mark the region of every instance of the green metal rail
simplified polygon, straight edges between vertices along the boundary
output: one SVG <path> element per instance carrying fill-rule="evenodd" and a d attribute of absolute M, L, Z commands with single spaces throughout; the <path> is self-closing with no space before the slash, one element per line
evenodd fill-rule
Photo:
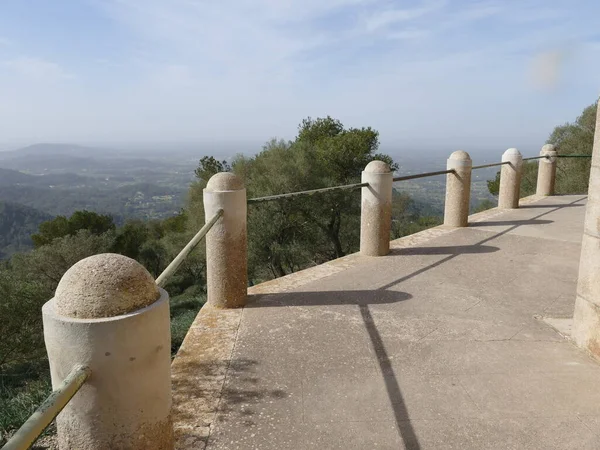
<path fill-rule="evenodd" d="M 574 154 L 572 155 L 557 155 L 558 158 L 590 158 L 593 156 L 591 155 Z"/>
<path fill-rule="evenodd" d="M 91 370 L 86 366 L 75 366 L 67 376 L 59 388 L 51 393 L 50 395 L 2 448 L 2 450 L 25 450 L 31 447 L 47 427 L 56 417 L 74 396 L 79 390 L 91 374 Z"/>
<path fill-rule="evenodd" d="M 510 164 L 510 162 L 509 161 L 506 161 L 498 163 L 493 163 L 481 165 L 473 166 L 472 169 L 473 170 L 481 169 L 486 168 L 500 166 L 508 164 Z"/>
<path fill-rule="evenodd" d="M 288 198 L 303 195 L 310 195 L 337 190 L 351 190 L 368 186 L 368 183 L 356 183 L 354 184 L 344 185 L 317 189 L 276 195 L 262 197 L 250 199 L 246 203 L 251 204 Z"/>
<path fill-rule="evenodd" d="M 157 286 L 163 287 L 169 279 L 175 272 L 187 257 L 199 243 L 217 221 L 223 214 L 223 209 L 219 209 L 215 215 L 209 220 L 180 252 L 162 273 L 157 277 L 156 282 Z"/>
<path fill-rule="evenodd" d="M 438 171 L 419 174 L 414 175 L 402 176 L 397 177 L 393 178 L 393 182 L 402 181 L 427 177 L 441 175 L 451 173 L 455 173 L 455 169 L 450 169 L 448 170 Z"/>
<path fill-rule="evenodd" d="M 535 160 L 540 159 L 549 159 L 549 156 L 543 155 L 544 156 L 539 156 L 533 157 L 523 158 L 523 161 Z"/>

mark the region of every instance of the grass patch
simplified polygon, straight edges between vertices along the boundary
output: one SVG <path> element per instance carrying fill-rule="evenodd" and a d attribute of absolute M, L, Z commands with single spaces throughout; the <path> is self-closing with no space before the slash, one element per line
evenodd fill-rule
<path fill-rule="evenodd" d="M 40 405 L 51 392 L 51 383 L 46 360 L 36 364 L 15 366 L 0 374 L 0 446 L 5 443 L 7 433 L 16 429 L 22 425 Z M 54 433 L 54 424 L 47 429 L 46 433 Z"/>
<path fill-rule="evenodd" d="M 206 299 L 204 294 L 197 292 L 187 292 L 183 294 L 172 298 L 170 306 L 171 314 L 171 352 L 174 357 L 182 343 L 189 329 L 200 309 L 205 303 Z"/>

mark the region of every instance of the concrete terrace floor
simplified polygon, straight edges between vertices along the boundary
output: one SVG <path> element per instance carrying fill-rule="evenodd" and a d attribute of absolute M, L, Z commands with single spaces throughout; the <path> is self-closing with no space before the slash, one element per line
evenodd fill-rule
<path fill-rule="evenodd" d="M 600 365 L 540 319 L 572 317 L 585 209 L 584 195 L 525 199 L 520 209 L 506 212 L 492 210 L 472 217 L 469 229 L 436 228 L 393 242 L 390 256 L 375 258 L 353 255 L 252 288 L 249 306 L 239 310 L 218 311 L 205 306 L 198 316 L 173 364 L 174 412 L 178 448 L 243 449 L 600 449 Z"/>

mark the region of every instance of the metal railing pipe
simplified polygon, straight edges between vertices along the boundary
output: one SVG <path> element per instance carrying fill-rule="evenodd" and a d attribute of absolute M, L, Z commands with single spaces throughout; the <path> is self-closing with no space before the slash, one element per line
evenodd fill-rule
<path fill-rule="evenodd" d="M 52 392 L 49 396 L 2 448 L 2 450 L 26 450 L 33 444 L 79 390 L 91 374 L 90 368 L 86 366 L 75 366 L 64 380 L 59 388 Z"/>
<path fill-rule="evenodd" d="M 491 167 L 502 166 L 511 163 L 508 161 L 502 161 L 504 162 L 486 164 L 482 165 L 473 166 L 471 169 L 473 170 L 487 168 Z"/>
<path fill-rule="evenodd" d="M 186 258 L 194 249 L 223 214 L 223 209 L 219 209 L 213 217 L 207 222 L 204 225 L 199 231 L 180 252 L 160 275 L 156 279 L 156 284 L 161 287 L 163 287 L 171 276 L 176 271 Z"/>
<path fill-rule="evenodd" d="M 544 158 L 547 159 L 549 158 L 549 156 L 543 155 L 541 156 L 537 156 L 533 157 L 523 158 L 523 161 L 535 160 L 544 159 Z"/>
<path fill-rule="evenodd" d="M 368 186 L 368 183 L 355 183 L 353 184 L 345 185 L 322 188 L 311 190 L 294 192 L 290 193 L 280 194 L 256 198 L 248 199 L 247 203 L 250 204 L 276 200 L 298 196 L 303 195 L 310 195 L 329 191 L 351 189 L 356 189 Z"/>
<path fill-rule="evenodd" d="M 427 177 L 452 173 L 456 173 L 454 169 L 447 169 L 449 170 L 445 170 L 425 173 L 413 175 L 403 176 L 394 177 L 393 182 L 410 180 L 415 179 Z"/>

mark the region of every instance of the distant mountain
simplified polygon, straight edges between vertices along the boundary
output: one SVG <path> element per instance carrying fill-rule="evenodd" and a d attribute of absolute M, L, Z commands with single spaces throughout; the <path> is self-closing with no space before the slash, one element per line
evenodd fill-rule
<path fill-rule="evenodd" d="M 151 171 L 157 168 L 157 163 L 163 169 L 172 167 L 171 162 L 162 160 L 158 163 L 154 160 L 142 158 L 137 155 L 128 155 L 115 150 L 68 144 L 36 144 L 30 146 L 11 151 L 0 152 L 0 167 L 8 169 L 30 172 L 39 174 L 46 173 L 59 173 L 74 172 L 93 173 L 98 174 L 116 171 L 120 172 L 134 170 Z"/>
<path fill-rule="evenodd" d="M 110 156 L 115 157 L 119 156 L 119 152 L 114 150 L 101 148 L 90 147 L 72 144 L 44 143 L 39 143 L 10 151 L 0 152 L 0 160 L 12 159 L 27 156 L 35 156 L 62 155 L 81 157 L 87 157 L 96 156 L 105 157 Z"/>
<path fill-rule="evenodd" d="M 51 215 L 33 208 L 23 205 L 17 203 L 0 201 L 0 259 L 5 259 L 14 253 L 27 250 L 33 247 L 30 236 L 37 232 L 39 226 L 42 222 L 52 219 Z"/>
<path fill-rule="evenodd" d="M 10 185 L 19 184 L 25 184 L 30 183 L 34 181 L 35 177 L 15 170 L 7 169 L 0 168 L 0 185 L 6 186 Z"/>
<path fill-rule="evenodd" d="M 99 182 L 96 178 L 86 177 L 71 173 L 67 173 L 40 175 L 31 175 L 11 169 L 0 168 L 0 186 L 37 186 L 41 187 L 60 186 L 67 187 L 89 185 L 97 185 Z"/>
<path fill-rule="evenodd" d="M 144 183 L 105 189 L 100 189 L 96 187 L 84 186 L 77 188 L 46 187 L 30 185 L 20 185 L 0 186 L 0 201 L 6 201 L 10 202 L 16 200 L 20 203 L 53 215 L 69 215 L 78 210 L 89 210 L 104 214 L 110 214 L 114 216 L 116 222 L 120 223 L 124 218 L 155 218 L 166 217 L 176 214 L 184 201 L 185 192 L 166 186 L 160 186 Z"/>

